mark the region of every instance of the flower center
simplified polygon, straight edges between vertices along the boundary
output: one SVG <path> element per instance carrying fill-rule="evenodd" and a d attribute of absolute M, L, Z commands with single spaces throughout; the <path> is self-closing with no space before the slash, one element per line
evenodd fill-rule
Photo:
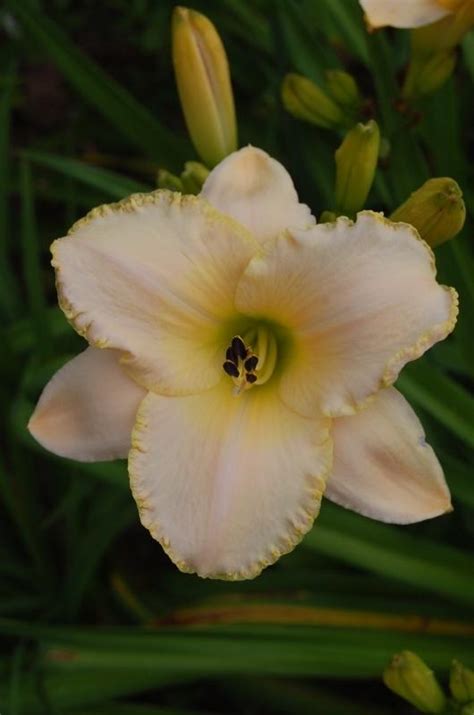
<path fill-rule="evenodd" d="M 273 374 L 277 359 L 277 342 L 272 332 L 265 325 L 250 329 L 243 337 L 238 335 L 234 336 L 226 352 L 223 368 L 227 375 L 231 377 L 235 387 L 235 394 L 239 394 L 255 385 L 261 385 L 267 382 Z"/>

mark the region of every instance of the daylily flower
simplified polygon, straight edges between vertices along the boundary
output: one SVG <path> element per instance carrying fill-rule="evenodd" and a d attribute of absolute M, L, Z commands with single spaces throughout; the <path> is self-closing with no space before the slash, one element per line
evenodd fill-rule
<path fill-rule="evenodd" d="M 347 219 L 317 226 L 307 206 L 300 203 L 286 169 L 262 151 L 249 146 L 229 156 L 210 173 L 199 198 L 158 190 L 93 210 L 52 246 L 61 307 L 77 331 L 89 341 L 90 347 L 63 367 L 46 387 L 28 426 L 36 439 L 53 452 L 80 460 L 103 460 L 129 456 L 130 483 L 143 522 L 181 570 L 205 576 L 232 579 L 251 578 L 294 547 L 313 524 L 324 492 L 333 501 L 376 519 L 403 524 L 433 517 L 450 509 L 449 493 L 439 464 L 412 409 L 393 385 L 402 367 L 452 331 L 457 315 L 456 292 L 436 284 L 433 253 L 408 224 L 395 224 L 370 211 L 360 213 L 355 224 Z"/>
<path fill-rule="evenodd" d="M 390 26 L 398 28 L 415 28 L 433 23 L 460 9 L 467 0 L 359 0 L 370 25 L 375 28 L 385 26 Z"/>

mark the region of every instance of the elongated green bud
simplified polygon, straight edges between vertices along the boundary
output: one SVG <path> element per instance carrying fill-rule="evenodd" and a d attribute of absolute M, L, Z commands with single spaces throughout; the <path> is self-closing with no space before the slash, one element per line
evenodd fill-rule
<path fill-rule="evenodd" d="M 340 128 L 348 125 L 349 119 L 339 105 L 325 93 L 313 82 L 307 78 L 297 74 L 287 74 L 284 79 L 281 90 L 282 102 L 287 111 L 293 116 L 324 128 Z"/>
<path fill-rule="evenodd" d="M 183 187 L 181 179 L 177 176 L 165 169 L 159 169 L 157 176 L 157 182 L 158 188 L 163 189 L 167 189 L 172 191 L 181 192 L 183 191 Z"/>
<path fill-rule="evenodd" d="M 459 2 L 451 3 L 445 3 L 447 7 L 451 5 L 452 13 L 435 23 L 412 30 L 411 35 L 412 52 L 415 56 L 423 52 L 425 55 L 445 50 L 452 49 L 458 45 L 465 35 L 474 25 L 474 2 L 471 0 L 460 0 Z"/>
<path fill-rule="evenodd" d="M 444 42 L 444 47 L 454 47 L 460 43 L 464 37 L 474 26 L 474 2 L 471 0 L 462 0 L 457 10 L 451 18 L 452 21 L 448 28 Z"/>
<path fill-rule="evenodd" d="M 338 105 L 351 111 L 357 112 L 360 107 L 362 100 L 358 87 L 354 78 L 348 73 L 342 70 L 328 70 L 326 73 L 326 84 L 329 95 Z"/>
<path fill-rule="evenodd" d="M 352 216 L 363 207 L 373 182 L 377 165 L 380 142 L 380 132 L 376 122 L 372 120 L 365 124 L 359 123 L 349 131 L 335 154 L 336 164 L 336 209 L 339 214 Z"/>
<path fill-rule="evenodd" d="M 185 163 L 185 167 L 181 175 L 181 179 L 183 186 L 184 193 L 199 194 L 206 179 L 209 174 L 209 170 L 202 164 L 198 162 L 190 161 Z"/>
<path fill-rule="evenodd" d="M 445 6 L 451 13 L 437 22 L 411 30 L 411 59 L 403 89 L 403 97 L 410 99 L 425 95 L 438 89 L 451 75 L 455 66 L 456 58 L 455 48 L 460 43 L 464 36 L 474 25 L 474 0 L 438 0 L 439 4 Z"/>
<path fill-rule="evenodd" d="M 463 704 L 473 702 L 474 704 L 474 672 L 466 667 L 458 661 L 454 660 L 452 663 L 450 674 L 450 689 L 452 694 L 456 701 Z"/>
<path fill-rule="evenodd" d="M 181 7 L 176 7 L 173 14 L 172 27 L 172 52 L 178 91 L 190 136 L 199 155 L 207 165 L 213 167 L 237 148 L 237 135 L 234 103 L 228 63 L 224 47 L 214 25 L 203 15 L 193 10 Z"/>
<path fill-rule="evenodd" d="M 438 89 L 449 79 L 454 69 L 456 62 L 456 52 L 452 49 L 442 50 L 426 57 L 424 55 L 414 58 L 409 67 L 405 80 L 402 92 L 403 97 L 407 99 L 412 99 L 435 92 Z"/>
<path fill-rule="evenodd" d="M 428 667 L 417 655 L 409 651 L 404 651 L 394 656 L 394 657 L 382 676 L 386 686 L 413 705 L 420 711 L 424 713 L 441 713 L 446 705 L 446 698 L 432 671 Z"/>
<path fill-rule="evenodd" d="M 459 233 L 464 226 L 466 212 L 461 190 L 458 184 L 452 178 L 434 178 L 429 180 L 413 193 L 390 217 L 392 221 L 399 221 L 411 224 L 417 229 L 421 236 L 431 247 L 435 247 L 451 239 Z"/>

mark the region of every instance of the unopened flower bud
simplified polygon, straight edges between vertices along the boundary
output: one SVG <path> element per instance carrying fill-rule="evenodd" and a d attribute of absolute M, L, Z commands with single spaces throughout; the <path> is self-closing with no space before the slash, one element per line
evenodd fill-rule
<path fill-rule="evenodd" d="M 438 89 L 447 81 L 452 74 L 456 63 L 456 52 L 452 49 L 442 50 L 426 57 L 422 56 L 413 59 L 409 67 L 404 84 L 402 93 L 405 99 L 410 99 L 415 98 L 435 92 Z"/>
<path fill-rule="evenodd" d="M 165 169 L 159 169 L 157 176 L 157 184 L 158 188 L 163 189 L 167 189 L 172 191 L 181 192 L 183 191 L 183 187 L 181 179 L 177 176 Z"/>
<path fill-rule="evenodd" d="M 450 676 L 450 689 L 452 694 L 456 701 L 463 704 L 474 702 L 474 672 L 466 667 L 458 661 L 454 660 L 451 667 Z"/>
<path fill-rule="evenodd" d="M 409 223 L 417 229 L 421 236 L 431 247 L 435 247 L 451 239 L 459 233 L 464 226 L 466 212 L 461 190 L 458 184 L 452 178 L 434 178 L 427 181 L 406 200 L 390 217 L 392 221 Z"/>
<path fill-rule="evenodd" d="M 338 215 L 334 212 L 327 210 L 326 210 L 321 213 L 321 215 L 319 219 L 319 223 L 331 223 L 336 221 L 338 217 Z"/>
<path fill-rule="evenodd" d="M 224 47 L 214 25 L 201 13 L 182 7 L 175 7 L 172 24 L 172 52 L 178 90 L 189 133 L 198 153 L 205 163 L 212 167 L 237 148 L 237 135 L 234 104 L 229 68 Z"/>
<path fill-rule="evenodd" d="M 361 104 L 361 96 L 355 80 L 350 74 L 342 70 L 328 70 L 326 73 L 326 84 L 328 92 L 331 97 L 338 105 L 351 111 L 357 112 Z"/>
<path fill-rule="evenodd" d="M 458 5 L 458 9 L 451 17 L 451 23 L 448 28 L 447 35 L 445 39 L 445 46 L 450 47 L 454 47 L 460 43 L 464 37 L 474 26 L 474 2 L 471 0 L 462 0 Z"/>
<path fill-rule="evenodd" d="M 341 107 L 313 82 L 307 78 L 297 74 L 290 73 L 285 76 L 282 86 L 281 93 L 283 105 L 292 116 L 309 122 L 324 128 L 336 128 L 348 126 L 349 119 Z"/>
<path fill-rule="evenodd" d="M 411 35 L 412 52 L 416 55 L 422 53 L 426 54 L 434 53 L 444 50 L 452 49 L 460 43 L 464 36 L 474 26 L 474 2 L 471 0 L 459 0 L 458 2 L 452 3 L 439 3 L 446 5 L 447 9 L 452 9 L 451 13 L 437 22 L 412 30 Z"/>
<path fill-rule="evenodd" d="M 354 128 L 349 131 L 335 154 L 336 164 L 336 208 L 338 213 L 351 216 L 362 208 L 366 200 L 373 182 L 377 165 L 380 140 L 380 134 L 378 126 L 374 120 L 370 120 L 367 124 L 358 123 Z"/>
<path fill-rule="evenodd" d="M 185 167 L 181 175 L 181 179 L 183 186 L 184 193 L 195 194 L 199 194 L 206 179 L 209 174 L 209 170 L 202 164 L 198 162 L 190 161 L 185 163 Z"/>
<path fill-rule="evenodd" d="M 428 667 L 417 655 L 409 651 L 404 651 L 395 656 L 384 672 L 383 679 L 386 686 L 413 705 L 423 713 L 441 713 L 446 705 L 446 698 L 432 671 Z"/>

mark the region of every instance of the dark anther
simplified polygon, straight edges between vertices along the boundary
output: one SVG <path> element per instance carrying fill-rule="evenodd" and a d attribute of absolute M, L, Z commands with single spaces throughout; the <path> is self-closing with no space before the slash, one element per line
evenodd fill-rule
<path fill-rule="evenodd" d="M 258 356 L 254 355 L 252 355 L 246 359 L 244 363 L 245 369 L 245 370 L 249 372 L 253 372 L 256 368 L 258 363 Z"/>
<path fill-rule="evenodd" d="M 246 373 L 245 378 L 246 376 L 246 381 L 251 384 L 255 383 L 257 380 L 258 379 L 256 375 L 250 373 Z"/>
<path fill-rule="evenodd" d="M 232 363 L 237 364 L 238 360 L 235 355 L 233 350 L 232 347 L 229 347 L 226 352 L 226 360 L 229 361 L 234 362 Z"/>
<path fill-rule="evenodd" d="M 243 360 L 247 354 L 247 350 L 243 341 L 241 337 L 236 336 L 232 338 L 231 345 L 232 350 L 235 356 Z"/>
<path fill-rule="evenodd" d="M 239 377 L 239 371 L 236 365 L 232 362 L 228 360 L 226 360 L 223 365 L 223 369 L 228 375 L 236 378 Z"/>

